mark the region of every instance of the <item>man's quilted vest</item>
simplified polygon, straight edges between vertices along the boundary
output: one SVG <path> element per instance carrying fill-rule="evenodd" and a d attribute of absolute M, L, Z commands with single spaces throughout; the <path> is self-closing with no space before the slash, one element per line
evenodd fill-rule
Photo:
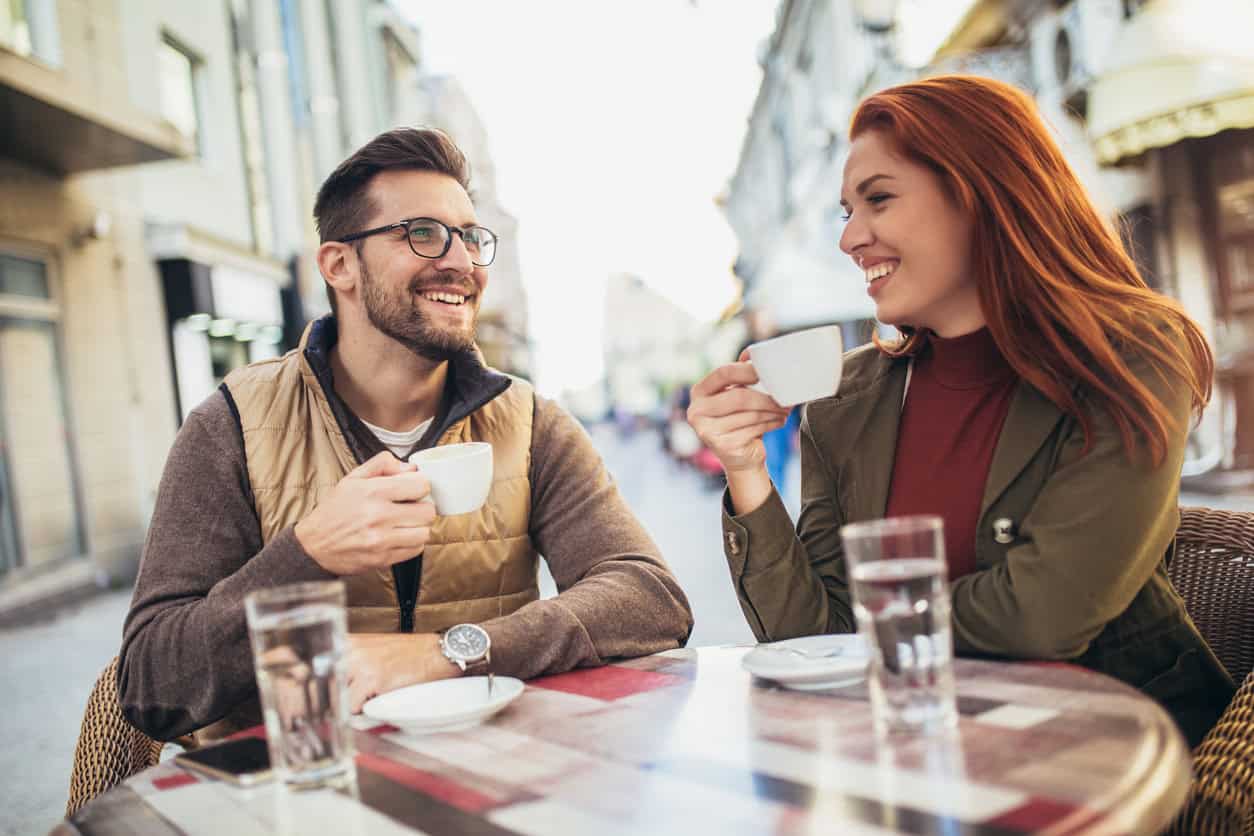
<path fill-rule="evenodd" d="M 538 598 L 537 557 L 528 534 L 530 503 L 529 465 L 534 400 L 531 386 L 516 378 L 505 392 L 469 416 L 457 421 L 439 438 L 438 445 L 472 441 L 486 441 L 493 445 L 494 473 L 490 495 L 481 510 L 468 514 L 436 519 L 423 558 L 419 594 L 414 615 L 415 632 L 439 631 L 460 622 L 480 622 L 510 613 Z M 282 357 L 236 370 L 224 380 L 239 411 L 250 483 L 264 543 L 311 512 L 323 496 L 358 465 L 304 352 L 308 330 L 299 347 Z M 349 632 L 399 632 L 400 613 L 391 569 L 382 569 L 346 578 Z"/>

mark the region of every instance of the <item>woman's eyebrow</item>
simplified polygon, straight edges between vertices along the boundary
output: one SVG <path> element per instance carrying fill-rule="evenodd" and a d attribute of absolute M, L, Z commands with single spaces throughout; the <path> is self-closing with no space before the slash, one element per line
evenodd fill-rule
<path fill-rule="evenodd" d="M 881 179 L 894 179 L 891 175 L 881 173 L 872 175 L 861 182 L 855 189 L 858 195 L 863 195 L 870 186 L 875 182 Z"/>

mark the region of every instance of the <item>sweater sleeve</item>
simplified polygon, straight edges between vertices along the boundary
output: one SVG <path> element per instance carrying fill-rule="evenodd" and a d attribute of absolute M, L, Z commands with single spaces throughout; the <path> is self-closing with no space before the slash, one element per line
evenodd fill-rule
<path fill-rule="evenodd" d="M 552 402 L 536 396 L 530 470 L 532 505 L 529 527 L 532 540 L 548 564 L 560 593 L 555 597 L 534 602 L 509 615 L 484 623 L 491 638 L 494 671 L 524 679 L 602 663 L 615 658 L 635 657 L 684 645 L 693 625 L 689 603 L 651 538 L 623 500 L 586 432 L 570 415 Z"/>
<path fill-rule="evenodd" d="M 224 394 L 216 392 L 188 416 L 174 443 L 163 474 L 124 631 L 118 670 L 119 697 L 126 720 L 156 739 L 167 740 L 208 725 L 257 694 L 243 603 L 245 595 L 252 590 L 286 583 L 333 578 L 305 553 L 290 527 L 263 547 L 259 522 L 253 506 L 241 434 Z"/>

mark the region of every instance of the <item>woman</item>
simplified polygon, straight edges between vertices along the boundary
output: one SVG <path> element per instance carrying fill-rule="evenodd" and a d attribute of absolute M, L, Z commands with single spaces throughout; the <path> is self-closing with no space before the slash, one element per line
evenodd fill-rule
<path fill-rule="evenodd" d="M 897 326 L 902 338 L 859 348 L 846 356 L 839 392 L 805 407 L 801 431 L 802 511 L 795 530 L 765 470 L 761 434 L 782 424 L 788 412 L 748 386 L 758 378 L 747 361 L 718 368 L 693 388 L 688 420 L 727 471 L 723 541 L 742 609 L 759 640 L 855 630 L 838 529 L 847 522 L 929 512 L 944 517 L 956 651 L 961 654 L 1018 659 L 1067 660 L 1118 677 L 1160 700 L 1196 744 L 1229 701 L 1234 684 L 1190 621 L 1165 572 L 1178 522 L 1178 481 L 1190 418 L 1208 401 L 1214 360 L 1199 330 L 1175 302 L 1152 292 L 1066 162 L 1028 96 L 1006 84 L 976 77 L 946 76 L 894 87 L 869 97 L 855 112 L 841 198 L 847 221 L 839 246 L 863 269 L 879 321 Z"/>

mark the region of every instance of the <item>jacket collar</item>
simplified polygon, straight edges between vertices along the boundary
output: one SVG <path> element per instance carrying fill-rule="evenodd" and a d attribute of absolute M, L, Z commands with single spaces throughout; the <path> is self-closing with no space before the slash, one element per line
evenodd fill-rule
<path fill-rule="evenodd" d="M 832 404 L 840 409 L 838 431 L 846 436 L 837 440 L 855 452 L 848 461 L 854 487 L 846 517 L 848 521 L 882 518 L 886 511 L 909 364 L 908 358 L 892 358 L 871 346 L 850 353 L 845 362 L 846 374 Z M 1064 415 L 1058 408 L 1027 382 L 1019 380 L 991 462 L 981 505 L 981 515 L 996 501 L 1028 464 Z"/>
<path fill-rule="evenodd" d="M 434 421 L 419 446 L 424 447 L 434 443 L 454 424 L 475 412 L 504 392 L 511 384 L 511 378 L 484 365 L 477 347 L 471 351 L 459 353 L 450 358 L 446 387 Z M 360 437 L 364 428 L 358 417 L 351 412 L 335 392 L 329 352 L 338 340 L 337 322 L 331 314 L 310 322 L 300 340 L 299 350 L 315 376 L 343 433 L 351 440 Z M 360 461 L 369 458 L 368 450 L 354 449 Z"/>
<path fill-rule="evenodd" d="M 891 358 L 872 345 L 851 353 L 846 359 L 839 391 L 834 400 L 841 410 L 842 433 L 847 432 L 851 450 L 857 451 L 849 461 L 853 490 L 846 519 L 850 522 L 884 517 L 886 509 L 909 361 L 905 358 Z"/>
<path fill-rule="evenodd" d="M 1019 379 L 990 465 L 980 511 L 981 517 L 1020 474 L 1047 439 L 1064 416 L 1060 409 L 1026 381 Z"/>

